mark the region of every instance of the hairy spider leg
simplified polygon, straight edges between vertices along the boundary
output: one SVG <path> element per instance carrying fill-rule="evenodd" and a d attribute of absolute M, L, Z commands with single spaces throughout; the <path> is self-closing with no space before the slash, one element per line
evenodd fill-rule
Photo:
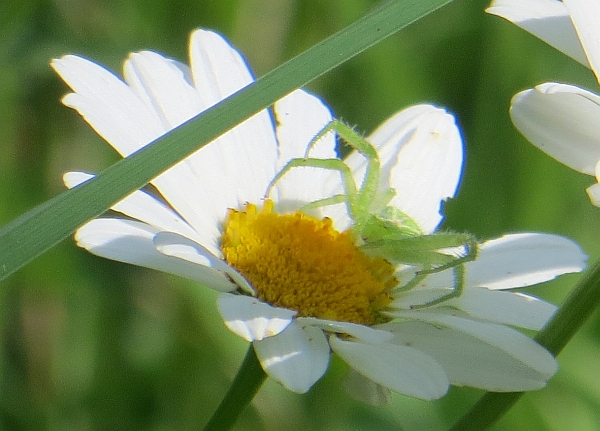
<path fill-rule="evenodd" d="M 417 271 L 414 277 L 407 283 L 396 290 L 399 291 L 408 291 L 415 287 L 429 275 L 447 270 L 452 269 L 454 277 L 452 291 L 432 301 L 411 307 L 416 309 L 435 305 L 461 295 L 464 290 L 466 269 L 465 264 L 476 259 L 478 252 L 478 243 L 474 236 L 464 233 L 437 233 L 439 234 L 400 238 L 396 240 L 385 240 L 381 242 L 368 243 L 362 248 L 383 254 L 391 261 L 397 263 L 426 265 L 424 269 Z M 437 250 L 452 247 L 464 247 L 465 253 L 457 257 L 442 253 Z"/>
<path fill-rule="evenodd" d="M 290 170 L 297 167 L 312 167 L 332 170 L 340 172 L 346 195 L 339 194 L 304 205 L 303 209 L 315 208 L 345 202 L 347 205 L 349 214 L 354 220 L 354 232 L 358 236 L 371 214 L 369 210 L 374 202 L 381 205 L 379 201 L 392 198 L 395 192 L 385 193 L 378 195 L 380 172 L 380 163 L 377 151 L 374 146 L 360 136 L 350 127 L 338 120 L 333 120 L 314 137 L 309 144 L 304 157 L 290 160 L 273 179 L 267 188 L 266 197 L 268 197 L 276 183 Z M 337 158 L 321 159 L 308 157 L 312 149 L 321 138 L 332 131 L 358 152 L 364 156 L 367 161 L 365 176 L 359 189 L 356 184 L 352 171 L 342 160 Z"/>

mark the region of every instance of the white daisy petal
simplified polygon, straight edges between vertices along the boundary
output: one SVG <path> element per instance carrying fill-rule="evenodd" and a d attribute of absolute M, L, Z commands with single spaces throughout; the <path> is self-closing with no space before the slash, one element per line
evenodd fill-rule
<path fill-rule="evenodd" d="M 378 148 L 382 165 L 381 173 L 383 188 L 393 187 L 397 193 L 391 204 L 407 214 L 416 221 L 425 233 L 432 233 L 444 217 L 440 213 L 442 201 L 455 195 L 462 170 L 462 140 L 453 116 L 444 110 L 428 105 L 418 105 L 406 109 L 393 116 L 385 122 L 367 139 Z M 353 167 L 357 164 L 357 155 L 351 155 L 348 159 L 348 164 Z M 365 170 L 356 169 L 360 172 Z"/>
<path fill-rule="evenodd" d="M 467 264 L 467 284 L 473 286 L 480 286 L 492 289 L 504 289 L 528 286 L 551 280 L 562 274 L 579 272 L 586 268 L 587 256 L 575 242 L 564 237 L 556 235 L 536 233 L 524 233 L 518 234 L 506 235 L 500 238 L 486 242 L 481 245 L 478 259 Z"/>
<path fill-rule="evenodd" d="M 297 324 L 303 326 L 314 326 L 331 333 L 335 333 L 346 334 L 359 339 L 373 343 L 384 342 L 390 340 L 393 336 L 391 333 L 363 325 L 349 322 L 344 322 L 321 319 L 310 317 L 298 317 L 296 320 Z"/>
<path fill-rule="evenodd" d="M 63 99 L 64 104 L 77 110 L 82 116 L 93 128 L 101 136 L 123 156 L 128 156 L 166 132 L 157 118 L 125 83 L 110 71 L 88 60 L 72 55 L 67 56 L 51 61 L 51 66 L 75 92 L 67 95 Z"/>
<path fill-rule="evenodd" d="M 540 330 L 558 308 L 554 305 L 534 297 L 519 293 L 500 291 L 495 291 L 484 288 L 471 287 L 465 290 L 459 297 L 450 300 L 444 304 L 456 308 L 480 319 L 535 330 Z"/>
<path fill-rule="evenodd" d="M 88 250 L 92 253 L 106 258 L 149 268 L 181 276 L 201 283 L 216 290 L 225 291 L 236 290 L 238 286 L 225 277 L 223 273 L 205 266 L 199 265 L 164 255 L 158 252 L 154 246 L 153 239 L 157 231 L 154 227 L 136 221 L 117 219 L 95 219 L 84 225 L 76 231 L 75 239 L 78 245 Z"/>
<path fill-rule="evenodd" d="M 476 261 L 466 263 L 466 275 L 465 286 L 485 287 L 492 290 L 517 288 L 529 286 L 551 280 L 562 274 L 578 272 L 586 268 L 587 256 L 575 242 L 566 238 L 557 235 L 537 233 L 521 233 L 508 235 L 481 243 Z M 428 276 L 419 287 L 428 289 L 441 288 L 447 288 L 454 285 L 454 277 L 452 269 Z"/>
<path fill-rule="evenodd" d="M 71 189 L 81 184 L 90 179 L 95 177 L 95 175 L 87 173 L 81 172 L 68 172 L 63 175 L 63 182 L 67 188 Z"/>
<path fill-rule="evenodd" d="M 398 312 L 397 317 L 413 320 L 420 320 L 433 324 L 452 328 L 484 342 L 496 348 L 507 352 L 511 357 L 545 377 L 546 381 L 557 371 L 557 364 L 553 356 L 545 349 L 530 338 L 509 327 L 492 323 L 472 320 L 447 314 L 440 310 L 433 312 L 411 310 L 407 312 Z"/>
<path fill-rule="evenodd" d="M 374 344 L 357 341 L 347 341 L 331 335 L 329 342 L 333 351 L 357 371 L 373 381 L 401 393 L 423 399 L 430 400 L 442 397 L 447 391 L 449 383 L 442 367 L 429 356 L 415 349 L 406 346 L 394 345 L 387 343 Z"/>
<path fill-rule="evenodd" d="M 193 32 L 190 37 L 189 54 L 194 83 L 203 105 L 203 109 L 210 107 L 253 82 L 254 78 L 246 62 L 238 51 L 220 35 L 211 31 L 199 29 Z"/>
<path fill-rule="evenodd" d="M 169 256 L 198 265 L 208 266 L 225 274 L 227 274 L 236 285 L 248 293 L 254 295 L 255 291 L 245 278 L 221 259 L 217 257 L 206 248 L 192 239 L 183 236 L 173 232 L 158 232 L 154 238 L 154 244 L 157 250 L 164 255 Z"/>
<path fill-rule="evenodd" d="M 494 0 L 486 12 L 499 16 L 508 20 L 579 62 L 587 66 L 588 62 L 568 12 L 567 8 L 563 2 L 555 0 Z"/>
<path fill-rule="evenodd" d="M 330 109 L 320 99 L 303 90 L 296 90 L 275 103 L 274 107 L 275 119 L 280 152 L 277 164 L 278 170 L 282 169 L 286 163 L 295 158 L 304 158 L 311 140 L 333 119 Z M 295 209 L 307 203 L 332 196 L 326 185 L 328 179 L 333 176 L 337 179 L 336 183 L 340 185 L 339 174 L 321 168 L 303 167 L 297 167 L 285 174 L 276 185 L 274 192 L 278 198 L 280 211 L 284 212 L 289 209 Z M 332 132 L 317 142 L 308 156 L 318 158 L 336 158 L 335 147 L 335 136 Z"/>
<path fill-rule="evenodd" d="M 274 176 L 277 157 L 277 145 L 272 121 L 268 112 L 264 110 L 229 131 L 184 161 L 189 169 L 183 178 L 188 186 L 184 192 L 178 184 L 171 184 L 168 190 L 161 192 L 169 194 L 169 201 L 177 198 L 176 210 L 181 206 L 186 206 L 186 218 L 193 218 L 195 214 L 202 214 L 204 220 L 200 220 L 199 224 L 207 223 L 206 229 L 215 235 L 214 227 L 225 216 L 224 209 L 237 208 L 247 202 L 257 202 L 263 198 L 267 185 Z M 202 109 L 206 109 L 249 84 L 253 81 L 252 75 L 240 54 L 224 39 L 218 34 L 198 29 L 192 35 L 190 41 L 190 59 L 193 78 Z M 220 193 L 213 193 L 217 185 Z"/>
<path fill-rule="evenodd" d="M 192 84 L 188 66 L 182 64 L 174 60 L 168 59 L 159 54 L 148 51 L 131 54 L 124 64 L 123 73 L 125 80 L 137 97 L 145 103 L 149 110 L 153 111 L 161 123 L 162 127 L 165 131 L 170 130 L 188 120 L 202 110 L 198 99 L 196 91 Z"/>
<path fill-rule="evenodd" d="M 600 158 L 600 136 L 597 132 L 600 128 L 600 97 L 590 92 L 571 85 L 547 83 L 519 93 L 514 96 L 511 102 L 510 115 L 514 124 L 521 133 L 532 143 L 552 157 L 571 168 L 593 176 L 596 163 Z"/>
<path fill-rule="evenodd" d="M 187 237 L 194 238 L 198 237 L 197 233 L 181 218 L 169 208 L 152 196 L 142 191 L 135 191 L 119 202 L 111 207 L 111 209 L 157 228 L 159 230 L 176 232 Z M 69 172 L 63 175 L 63 181 L 68 188 L 72 188 L 95 176 L 93 175 L 81 172 Z"/>
<path fill-rule="evenodd" d="M 277 125 L 277 135 L 280 147 L 280 156 L 278 162 L 278 169 L 282 168 L 291 159 L 304 157 L 309 144 L 318 133 L 333 120 L 331 110 L 317 97 L 304 90 L 296 90 L 279 100 L 274 105 L 275 121 Z M 320 139 L 310 152 L 308 156 L 319 158 L 329 158 L 336 157 L 335 147 L 336 143 L 335 135 L 330 133 Z"/>
<path fill-rule="evenodd" d="M 219 311 L 224 320 L 227 327 L 233 332 L 250 342 L 262 340 L 279 334 L 287 328 L 292 322 L 296 312 L 292 310 L 274 307 L 261 301 L 255 297 L 223 293 L 218 298 L 217 303 Z"/>
<path fill-rule="evenodd" d="M 298 393 L 306 393 L 312 386 L 326 372 L 329 362 L 330 352 L 326 337 L 321 330 L 310 326 L 302 327 L 293 323 L 278 335 L 254 343 L 255 352 L 263 368 L 267 374 L 287 388 Z"/>
<path fill-rule="evenodd" d="M 451 383 L 458 386 L 469 386 L 498 392 L 535 390 L 544 387 L 548 378 L 548 374 L 539 372 L 513 357 L 504 350 L 455 329 L 425 322 L 411 321 L 406 321 L 384 325 L 395 334 L 394 342 L 400 345 L 407 345 L 426 353 L 437 360 L 443 367 Z"/>
<path fill-rule="evenodd" d="M 130 86 L 105 69 L 79 57 L 67 56 L 53 62 L 53 67 L 76 92 L 65 97 L 65 104 L 78 110 L 97 132 L 116 148 L 123 156 L 127 156 L 203 110 L 250 83 L 253 79 L 241 56 L 221 37 L 211 32 L 199 31 L 192 35 L 191 54 L 194 89 L 187 66 L 152 52 L 133 53 L 125 65 L 125 75 Z M 274 176 L 277 156 L 277 146 L 271 119 L 267 111 L 262 111 L 152 181 L 171 206 L 197 231 L 199 240 L 213 253 L 218 252 L 218 224 L 224 218 L 227 208 L 237 207 L 248 201 L 256 202 L 262 198 L 267 185 Z M 219 185 L 221 193 L 213 193 L 215 184 Z M 232 181 L 233 178 L 244 178 L 244 182 Z"/>
<path fill-rule="evenodd" d="M 565 0 L 564 3 L 568 11 L 586 55 L 588 61 L 597 78 L 600 79 L 600 31 L 598 24 L 600 21 L 600 10 L 596 2 L 587 0 Z"/>

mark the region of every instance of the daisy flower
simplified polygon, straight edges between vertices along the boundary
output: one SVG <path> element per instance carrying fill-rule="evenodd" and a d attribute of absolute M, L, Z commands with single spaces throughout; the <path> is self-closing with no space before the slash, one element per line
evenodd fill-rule
<path fill-rule="evenodd" d="M 545 83 L 514 95 L 511 103 L 510 114 L 513 122 L 519 131 L 533 144 L 562 163 L 580 172 L 594 176 L 600 183 L 600 96 L 577 86 L 558 83 Z M 591 69 L 598 79 L 600 71 L 600 11 L 596 2 L 584 0 L 566 0 L 562 2 L 555 0 L 499 0 L 493 2 L 487 12 L 500 16 L 516 24 Z M 600 184 L 596 183 L 587 189 L 590 199 L 594 205 L 600 206 Z"/>
<path fill-rule="evenodd" d="M 530 296 L 508 291 L 583 269 L 586 257 L 575 243 L 557 236 L 532 233 L 511 235 L 480 244 L 478 259 L 467 264 L 463 295 L 443 302 L 435 301 L 454 289 L 452 270 L 433 274 L 406 290 L 419 267 L 394 266 L 380 257 L 367 256 L 356 243 L 351 231 L 353 221 L 345 204 L 318 206 L 307 212 L 299 211 L 307 204 L 345 193 L 339 171 L 308 167 L 293 169 L 276 182 L 268 197 L 269 184 L 291 159 L 301 158 L 317 133 L 332 120 L 332 114 L 320 99 L 298 89 L 275 103 L 271 111 L 263 110 L 151 181 L 160 197 L 138 190 L 111 208 L 123 216 L 94 219 L 80 228 L 75 235 L 78 245 L 99 256 L 180 275 L 220 291 L 217 305 L 227 327 L 252 344 L 266 374 L 294 392 L 305 393 L 326 372 L 333 351 L 353 369 L 347 386 L 358 397 L 375 404 L 387 401 L 390 389 L 418 398 L 433 399 L 443 396 L 451 383 L 498 391 L 518 391 L 542 388 L 558 368 L 554 358 L 542 347 L 513 327 L 538 330 L 555 311 L 555 306 Z M 191 34 L 189 66 L 150 51 L 131 54 L 124 64 L 123 80 L 100 66 L 72 54 L 53 61 L 52 66 L 73 90 L 62 102 L 76 110 L 112 146 L 125 157 L 253 81 L 252 73 L 239 53 L 219 35 L 199 29 Z M 403 213 L 426 235 L 435 232 L 442 220 L 440 204 L 456 192 L 462 168 L 462 141 L 453 117 L 440 108 L 420 104 L 396 113 L 367 138 L 378 151 L 381 162 L 381 190 L 396 189 L 390 204 Z M 335 160 L 335 133 L 329 133 L 315 144 L 310 157 Z M 353 153 L 344 161 L 358 179 L 365 174 L 366 158 Z M 74 187 L 92 176 L 72 171 L 64 176 L 67 187 Z"/>

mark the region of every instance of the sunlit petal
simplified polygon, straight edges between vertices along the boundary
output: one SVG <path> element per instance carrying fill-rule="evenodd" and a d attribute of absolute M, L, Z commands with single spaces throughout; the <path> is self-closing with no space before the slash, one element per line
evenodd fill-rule
<path fill-rule="evenodd" d="M 254 348 L 263 368 L 268 375 L 292 391 L 299 393 L 306 393 L 316 381 L 320 379 L 327 369 L 329 363 L 330 351 L 326 337 L 321 330 L 313 327 L 301 327 L 295 324 L 291 324 L 280 334 L 254 343 Z"/>
<path fill-rule="evenodd" d="M 444 110 L 428 105 L 418 105 L 406 109 L 393 116 L 381 125 L 368 139 L 378 148 L 382 162 L 381 179 L 385 188 L 394 187 L 396 195 L 391 204 L 407 214 L 415 220 L 425 233 L 433 232 L 442 220 L 441 209 L 442 202 L 456 193 L 462 170 L 462 157 L 463 149 L 461 137 L 453 116 Z M 350 166 L 354 166 L 357 155 L 348 159 Z"/>
<path fill-rule="evenodd" d="M 128 85 L 110 71 L 86 59 L 72 55 L 68 55 L 51 61 L 51 66 L 72 89 L 74 93 L 69 94 L 62 99 L 64 104 L 77 110 L 82 116 L 93 128 L 101 136 L 123 156 L 129 155 L 166 132 L 156 115 L 137 96 Z"/>
<path fill-rule="evenodd" d="M 303 90 L 296 90 L 278 101 L 274 106 L 275 121 L 277 125 L 277 135 L 279 143 L 279 158 L 277 163 L 278 171 L 292 159 L 305 157 L 309 144 L 324 127 L 331 122 L 333 118 L 330 110 L 320 99 Z M 332 192 L 326 187 L 327 181 L 332 175 L 337 179 L 336 184 L 340 185 L 339 174 L 321 168 L 305 167 L 297 167 L 285 174 L 273 190 L 273 195 L 278 197 L 279 207 L 282 212 L 297 208 L 311 202 L 331 196 Z M 335 147 L 335 136 L 332 132 L 319 140 L 308 156 L 318 158 L 336 158 Z"/>
<path fill-rule="evenodd" d="M 145 192 L 137 190 L 132 193 L 122 200 L 111 207 L 111 209 L 152 226 L 162 231 L 170 231 L 179 233 L 190 238 L 198 238 L 199 236 L 181 217 L 154 197 Z M 78 172 L 69 172 L 63 175 L 63 181 L 68 188 L 72 188 L 94 177 L 94 175 Z"/>

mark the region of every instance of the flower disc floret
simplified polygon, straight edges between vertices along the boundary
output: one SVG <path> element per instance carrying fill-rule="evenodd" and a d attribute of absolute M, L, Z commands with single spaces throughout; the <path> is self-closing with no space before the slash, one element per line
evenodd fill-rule
<path fill-rule="evenodd" d="M 243 211 L 229 210 L 221 241 L 221 248 L 227 263 L 244 275 L 256 290 L 258 298 L 274 306 L 296 310 L 299 316 L 312 317 L 370 325 L 384 321 L 380 311 L 392 300 L 387 291 L 396 284 L 393 266 L 380 258 L 370 258 L 357 248 L 349 231 L 341 233 L 334 229 L 330 218 L 317 219 L 298 211 L 287 214 L 278 214 L 273 211 L 273 203 L 268 199 L 260 210 L 255 204 L 247 204 Z"/>

